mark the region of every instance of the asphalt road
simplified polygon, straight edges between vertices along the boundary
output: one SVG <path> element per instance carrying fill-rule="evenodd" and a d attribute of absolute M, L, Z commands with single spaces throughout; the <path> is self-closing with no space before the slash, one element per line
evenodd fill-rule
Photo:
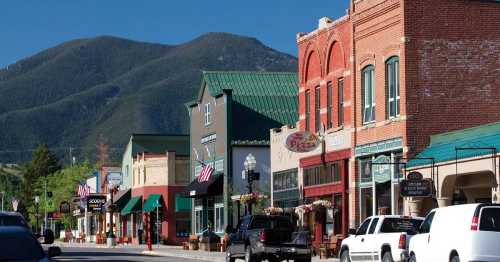
<path fill-rule="evenodd" d="M 173 257 L 161 257 L 149 256 L 141 254 L 142 249 L 124 248 L 115 248 L 111 249 L 99 248 L 87 248 L 65 247 L 62 248 L 62 255 L 53 259 L 53 261 L 73 261 L 77 262 L 100 261 L 121 261 L 125 262 L 148 261 L 153 261 L 172 262 L 181 260 L 184 262 L 193 262 L 199 260 L 181 259 Z"/>

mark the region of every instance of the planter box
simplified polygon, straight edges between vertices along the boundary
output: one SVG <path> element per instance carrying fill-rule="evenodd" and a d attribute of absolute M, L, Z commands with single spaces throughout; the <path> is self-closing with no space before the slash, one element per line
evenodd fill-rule
<path fill-rule="evenodd" d="M 217 251 L 219 250 L 217 244 L 219 243 L 217 242 L 211 242 L 210 245 L 206 242 L 202 242 L 201 244 L 200 242 L 200 250 L 207 251 Z"/>
<path fill-rule="evenodd" d="M 190 250 L 197 250 L 199 249 L 199 245 L 198 242 L 188 242 L 189 251 Z"/>

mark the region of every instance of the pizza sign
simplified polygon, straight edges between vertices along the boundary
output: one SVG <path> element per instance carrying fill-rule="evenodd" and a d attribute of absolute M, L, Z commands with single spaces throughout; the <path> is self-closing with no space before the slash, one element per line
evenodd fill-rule
<path fill-rule="evenodd" d="M 286 146 L 288 150 L 299 153 L 303 153 L 312 151 L 316 149 L 320 144 L 320 140 L 315 134 L 305 131 L 299 131 L 289 135 L 286 140 Z"/>

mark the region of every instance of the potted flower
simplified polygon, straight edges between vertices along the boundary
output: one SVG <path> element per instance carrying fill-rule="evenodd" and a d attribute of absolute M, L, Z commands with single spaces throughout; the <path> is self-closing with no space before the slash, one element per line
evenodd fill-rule
<path fill-rule="evenodd" d="M 267 215 L 280 215 L 284 213 L 282 212 L 284 212 L 282 208 L 278 207 L 268 207 L 264 209 L 264 211 L 266 214 Z"/>
<path fill-rule="evenodd" d="M 188 242 L 189 250 L 198 250 L 199 248 L 199 243 L 198 236 L 195 234 L 191 234 L 189 237 Z"/>

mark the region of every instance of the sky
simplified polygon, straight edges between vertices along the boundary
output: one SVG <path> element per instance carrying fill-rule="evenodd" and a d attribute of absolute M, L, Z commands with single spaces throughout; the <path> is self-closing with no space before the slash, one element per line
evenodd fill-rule
<path fill-rule="evenodd" d="M 310 32 L 316 28 L 320 17 L 328 16 L 334 19 L 345 15 L 350 0 L 187 0 L 21 0 L 0 0 L 0 68 L 59 44 L 72 39 L 109 35 L 141 41 L 168 44 L 177 44 L 189 41 L 194 38 L 207 32 L 225 32 L 254 37 L 270 47 L 296 56 L 296 44 L 295 37 L 297 32 Z"/>

